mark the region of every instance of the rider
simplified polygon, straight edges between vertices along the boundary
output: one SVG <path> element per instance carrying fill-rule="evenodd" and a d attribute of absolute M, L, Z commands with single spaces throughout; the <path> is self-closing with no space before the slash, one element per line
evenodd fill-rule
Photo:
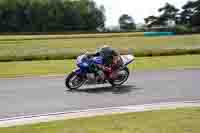
<path fill-rule="evenodd" d="M 97 50 L 95 53 L 87 53 L 85 54 L 89 57 L 100 56 L 103 58 L 103 65 L 97 65 L 97 67 L 94 66 L 94 69 L 93 69 L 95 73 L 97 73 L 100 79 L 98 80 L 104 80 L 104 72 L 102 71 L 111 71 L 111 68 L 118 67 L 119 55 L 118 51 L 117 51 L 111 47 L 107 45 L 104 45 L 102 48 L 98 49 Z"/>

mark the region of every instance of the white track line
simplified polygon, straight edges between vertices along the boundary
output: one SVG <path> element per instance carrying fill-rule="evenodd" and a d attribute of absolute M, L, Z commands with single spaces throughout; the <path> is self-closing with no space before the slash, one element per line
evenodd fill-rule
<path fill-rule="evenodd" d="M 172 109 L 186 107 L 200 107 L 200 100 L 196 100 L 198 101 L 193 101 L 173 102 L 166 102 L 149 104 L 137 105 L 123 106 L 119 107 L 99 108 L 95 109 L 81 110 L 66 112 L 60 112 L 44 114 L 36 115 L 24 116 L 8 118 L 0 119 L 0 127 L 8 127 L 20 125 L 30 124 L 34 124 L 42 122 L 48 122 L 58 120 L 62 120 L 78 118 L 89 117 L 103 115 L 114 114 L 119 113 L 138 112 L 148 111 L 155 110 L 168 109 Z"/>

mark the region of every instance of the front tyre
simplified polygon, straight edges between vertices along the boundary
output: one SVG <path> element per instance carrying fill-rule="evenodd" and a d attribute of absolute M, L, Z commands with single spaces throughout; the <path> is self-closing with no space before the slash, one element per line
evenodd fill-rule
<path fill-rule="evenodd" d="M 69 74 L 66 79 L 65 82 L 66 87 L 71 90 L 75 90 L 81 87 L 85 82 L 86 81 L 83 77 L 79 76 L 74 72 L 73 72 Z"/>
<path fill-rule="evenodd" d="M 116 75 L 114 79 L 109 80 L 109 83 L 113 86 L 119 86 L 123 84 L 128 80 L 130 73 L 128 68 L 126 67 L 124 68 L 119 70 L 115 73 Z"/>

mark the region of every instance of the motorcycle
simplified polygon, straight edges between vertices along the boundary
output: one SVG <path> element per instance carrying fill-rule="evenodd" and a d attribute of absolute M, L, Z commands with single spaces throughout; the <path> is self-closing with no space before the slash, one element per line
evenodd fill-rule
<path fill-rule="evenodd" d="M 95 81 L 94 85 L 95 84 L 98 84 L 97 77 L 100 75 L 97 75 L 89 70 L 90 67 L 88 66 L 95 65 L 99 65 L 97 64 L 103 65 L 103 59 L 101 56 L 93 57 L 89 59 L 88 58 L 86 62 L 84 61 L 83 63 L 82 59 L 87 55 L 82 55 L 78 57 L 77 56 L 76 64 L 78 68 L 74 70 L 66 77 L 65 81 L 65 85 L 68 89 L 73 90 L 75 90 L 86 84 L 91 81 Z M 107 71 L 103 71 L 103 73 L 99 76 L 104 76 L 103 81 L 101 81 L 101 85 L 102 83 L 104 84 L 109 83 L 113 86 L 119 86 L 123 84 L 128 80 L 130 72 L 129 73 L 128 65 L 134 61 L 135 59 L 136 58 L 132 55 L 120 55 L 119 57 L 120 63 L 121 63 L 119 68 L 117 69 L 112 68 Z"/>

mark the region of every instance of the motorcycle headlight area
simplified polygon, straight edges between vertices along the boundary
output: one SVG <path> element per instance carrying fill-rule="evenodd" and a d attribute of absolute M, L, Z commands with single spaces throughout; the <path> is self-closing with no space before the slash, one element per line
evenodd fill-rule
<path fill-rule="evenodd" d="M 78 56 L 76 60 L 76 64 L 79 65 L 77 64 L 82 64 L 83 62 L 84 57 L 85 59 L 85 55 L 80 55 L 82 56 Z"/>
<path fill-rule="evenodd" d="M 77 66 L 83 68 L 85 68 L 89 66 L 89 65 L 86 61 L 85 63 L 82 59 L 85 57 L 78 57 L 76 61 Z"/>

